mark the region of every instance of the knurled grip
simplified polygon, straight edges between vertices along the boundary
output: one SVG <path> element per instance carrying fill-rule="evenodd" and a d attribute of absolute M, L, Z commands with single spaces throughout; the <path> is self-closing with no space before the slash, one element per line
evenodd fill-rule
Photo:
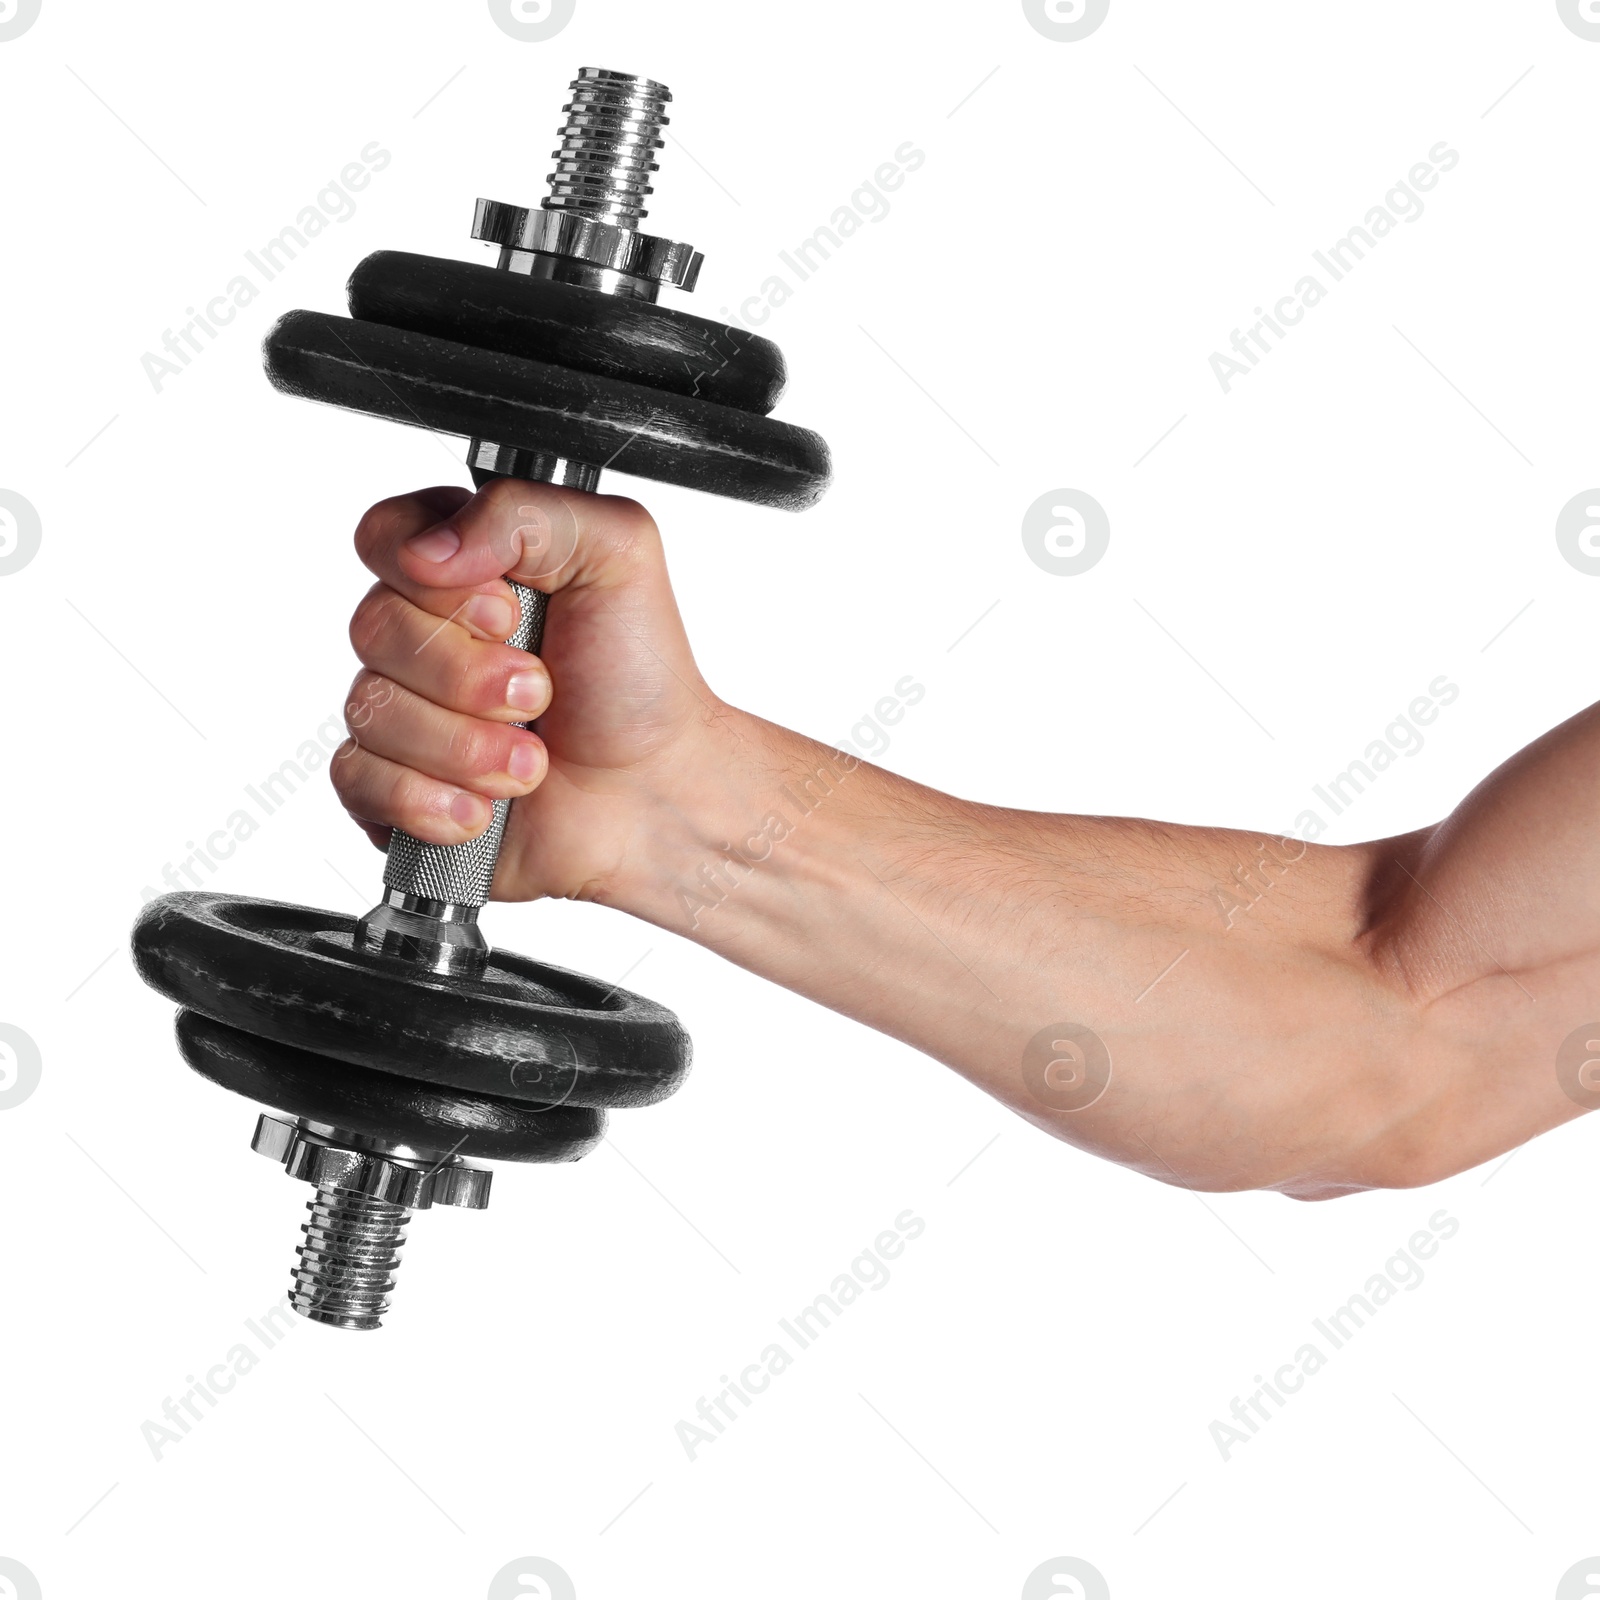
<path fill-rule="evenodd" d="M 458 846 L 439 846 L 423 843 L 399 830 L 393 832 L 388 849 L 384 881 L 386 888 L 413 896 L 447 904 L 481 907 L 487 902 L 509 814 L 510 800 L 495 800 L 490 827 L 476 839 Z M 548 595 L 513 582 L 510 587 L 522 610 L 519 626 L 506 642 L 536 655 L 541 647 Z"/>

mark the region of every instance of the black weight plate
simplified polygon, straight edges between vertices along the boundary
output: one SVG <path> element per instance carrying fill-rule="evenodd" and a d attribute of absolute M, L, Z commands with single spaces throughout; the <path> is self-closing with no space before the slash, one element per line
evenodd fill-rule
<path fill-rule="evenodd" d="M 620 379 L 764 415 L 773 411 L 786 383 L 786 366 L 779 347 L 761 336 L 651 302 L 621 298 L 576 285 L 465 262 L 394 251 L 375 252 L 358 265 L 348 283 L 349 309 L 354 318 Z"/>
<path fill-rule="evenodd" d="M 445 978 L 405 964 L 369 961 L 353 954 L 354 919 L 332 912 L 210 892 L 183 892 L 150 901 L 133 929 L 133 957 L 143 979 L 168 997 L 230 1027 L 349 1064 L 523 1103 L 603 1107 L 643 1106 L 664 1099 L 678 1087 L 689 1068 L 689 1038 L 671 1012 L 642 996 L 508 952 L 494 951 L 483 979 Z"/>
<path fill-rule="evenodd" d="M 293 311 L 283 317 L 267 337 L 263 352 L 269 377 L 281 391 L 441 432 L 540 451 L 642 477 L 783 509 L 800 510 L 818 501 L 829 485 L 830 459 L 826 443 L 815 433 L 727 406 L 404 330 L 307 311 Z"/>
<path fill-rule="evenodd" d="M 535 1107 L 496 1097 L 466 1094 L 336 1061 L 236 1030 L 187 1009 L 178 1014 L 176 1032 L 182 1058 L 198 1073 L 222 1087 L 275 1110 L 365 1135 L 477 1159 L 554 1162 L 578 1160 L 595 1147 L 604 1132 L 605 1112 L 576 1106 Z"/>

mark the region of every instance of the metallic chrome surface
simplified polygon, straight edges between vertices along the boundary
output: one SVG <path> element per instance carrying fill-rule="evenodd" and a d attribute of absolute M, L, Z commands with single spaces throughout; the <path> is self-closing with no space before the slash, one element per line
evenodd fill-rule
<path fill-rule="evenodd" d="M 298 1313 L 317 1323 L 351 1330 L 376 1331 L 388 1309 L 409 1215 L 402 1207 L 322 1189 L 308 1204 L 309 1218 L 302 1226 L 305 1242 L 297 1248 L 298 1263 L 292 1279 L 291 1304 Z"/>
<path fill-rule="evenodd" d="M 564 257 L 514 249 L 501 249 L 497 265 L 500 270 L 566 282 L 623 299 L 631 299 L 654 303 L 658 297 L 659 285 L 654 281 Z"/>
<path fill-rule="evenodd" d="M 301 1119 L 294 1122 L 262 1114 L 252 1140 L 253 1149 L 283 1163 L 286 1173 L 316 1186 L 293 1277 L 291 1305 L 310 1320 L 342 1328 L 368 1331 L 379 1327 L 388 1306 L 411 1213 L 438 1204 L 479 1210 L 487 1207 L 493 1174 L 450 1153 L 424 1150 Z"/>
<path fill-rule="evenodd" d="M 357 921 L 356 936 L 362 948 L 370 953 L 412 961 L 440 974 L 479 975 L 485 968 L 490 948 L 476 921 L 479 903 L 414 895 L 401 888 L 387 888 L 383 901 Z M 412 877 L 431 880 L 436 875 L 426 861 L 420 860 Z M 406 857 L 391 850 L 388 871 L 397 871 L 397 861 Z M 430 848 L 408 839 L 419 853 Z"/>
<path fill-rule="evenodd" d="M 295 1130 L 294 1125 L 263 1113 L 258 1119 L 257 1126 L 252 1139 L 252 1150 L 282 1164 L 293 1142 Z"/>
<path fill-rule="evenodd" d="M 644 201 L 652 192 L 649 177 L 657 170 L 654 155 L 664 145 L 660 134 L 669 121 L 664 111 L 672 96 L 665 86 L 648 79 L 606 69 L 582 68 L 572 84 L 560 146 L 554 154 L 557 169 L 549 176 L 550 195 L 545 204 L 552 210 L 569 210 L 586 217 L 613 221 L 631 229 L 647 214 Z"/>
<path fill-rule="evenodd" d="M 487 1208 L 494 1173 L 448 1152 L 409 1146 L 302 1119 L 292 1122 L 263 1113 L 259 1119 L 251 1147 L 283 1165 L 287 1174 L 320 1188 L 338 1189 L 353 1197 L 365 1197 L 413 1210 L 425 1210 L 438 1203 L 469 1209 Z"/>
<path fill-rule="evenodd" d="M 592 493 L 598 487 L 601 468 L 549 453 L 502 445 L 486 441 L 474 441 L 467 461 L 475 475 L 516 477 L 523 480 L 542 482 Z M 519 591 L 519 603 L 528 604 L 520 598 L 523 593 L 534 593 L 513 585 Z"/>
<path fill-rule="evenodd" d="M 632 223 L 603 221 L 573 212 L 549 209 L 551 200 L 536 209 L 480 197 L 476 203 L 472 234 L 475 239 L 499 245 L 503 251 L 559 257 L 690 292 L 696 287 L 704 257 L 693 245 L 635 231 Z"/>

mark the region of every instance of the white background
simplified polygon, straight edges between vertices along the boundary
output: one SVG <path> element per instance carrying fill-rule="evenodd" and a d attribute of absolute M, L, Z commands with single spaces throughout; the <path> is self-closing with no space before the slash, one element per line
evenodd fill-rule
<path fill-rule="evenodd" d="M 159 1462 L 140 1431 L 284 1290 L 306 1193 L 247 1149 L 254 1109 L 193 1077 L 170 1045 L 170 1006 L 137 983 L 124 944 L 144 892 L 339 708 L 352 669 L 344 622 L 364 586 L 349 534 L 370 501 L 424 482 L 465 482 L 455 442 L 282 399 L 260 374 L 259 337 L 289 308 L 339 309 L 351 266 L 380 247 L 488 259 L 466 236 L 473 198 L 537 199 L 569 77 L 583 63 L 654 75 L 677 96 L 650 226 L 708 252 L 697 311 L 739 304 L 909 139 L 927 162 L 768 322 L 794 373 L 780 415 L 822 431 L 838 459 L 832 494 L 802 519 L 616 477 L 657 512 L 700 661 L 725 697 L 835 740 L 909 672 L 927 687 L 882 759 L 897 772 L 989 801 L 1281 830 L 1440 673 L 1461 696 L 1325 837 L 1353 841 L 1433 822 L 1503 757 L 1591 700 L 1596 580 L 1561 559 L 1558 512 L 1596 480 L 1595 108 L 1600 56 L 1545 0 L 1519 5 L 1114 4 L 1092 38 L 1050 41 L 1012 0 L 987 6 L 593 0 L 549 43 L 511 39 L 484 6 L 45 2 L 36 26 L 0 47 L 6 226 L 0 484 L 38 508 L 42 551 L 0 584 L 7 904 L 0 1019 L 38 1042 L 42 1084 L 0 1119 L 0 1555 L 25 1564 L 45 1595 L 481 1594 L 514 1557 L 558 1561 L 583 1596 L 1015 1595 L 1048 1557 L 1078 1556 L 1126 1596 L 1544 1596 L 1599 1547 L 1593 1129 L 1582 1121 L 1438 1189 L 1300 1206 L 1271 1195 L 1200 1198 L 1103 1165 L 1035 1132 L 916 1054 L 617 914 L 568 904 L 492 910 L 496 941 L 635 987 L 677 1009 L 697 1041 L 694 1075 L 669 1104 L 613 1119 L 612 1143 L 575 1168 L 502 1168 L 489 1211 L 418 1216 L 388 1327 L 374 1336 L 297 1326 Z M 363 910 L 381 865 L 317 775 L 209 880 L 226 890 Z M 908 1207 L 927 1224 L 893 1269 L 692 1463 L 673 1431 Z M 1460 1225 L 1426 1271 L 1226 1463 L 1207 1431 L 1443 1207 Z M 1207 362 L 1443 140 L 1460 165 L 1228 396 Z M 140 363 L 375 140 L 394 158 L 357 202 L 158 394 Z M 1083 577 L 1048 576 L 1022 548 L 1026 508 L 1063 486 L 1095 495 L 1112 519 L 1110 553 Z"/>

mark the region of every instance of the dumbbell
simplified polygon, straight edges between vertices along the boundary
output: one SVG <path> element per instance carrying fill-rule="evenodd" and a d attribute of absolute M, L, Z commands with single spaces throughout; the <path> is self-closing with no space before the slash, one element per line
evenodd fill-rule
<path fill-rule="evenodd" d="M 258 1118 L 252 1147 L 314 1187 L 292 1280 L 291 1304 L 312 1321 L 355 1330 L 380 1326 L 412 1212 L 440 1204 L 482 1209 L 489 1199 L 492 1161 L 548 1162 L 578 1160 L 601 1140 L 607 1109 L 648 1106 L 675 1092 L 689 1070 L 690 1040 L 670 1010 L 617 986 L 489 946 L 480 928 L 511 804 L 500 800 L 484 835 L 456 848 L 427 845 L 396 830 L 388 847 L 382 900 L 362 918 L 212 891 L 176 893 L 151 901 L 134 927 L 132 952 L 143 979 L 178 1004 L 178 1050 L 200 1076 L 271 1109 Z M 829 483 L 829 451 L 820 436 L 769 417 L 786 381 L 782 353 L 764 338 L 656 304 L 661 286 L 693 290 L 703 258 L 690 246 L 639 232 L 671 97 L 664 85 L 627 74 L 585 67 L 573 81 L 548 196 L 535 208 L 478 200 L 472 236 L 499 247 L 497 267 L 384 251 L 361 262 L 348 283 L 350 318 L 294 310 L 273 327 L 263 347 L 267 376 L 282 392 L 469 439 L 467 462 L 477 487 L 501 475 L 590 491 L 613 462 L 634 475 L 796 511 L 817 501 Z M 513 583 L 522 619 L 508 643 L 539 651 L 547 595 Z M 561 529 L 540 529 L 559 548 Z"/>

